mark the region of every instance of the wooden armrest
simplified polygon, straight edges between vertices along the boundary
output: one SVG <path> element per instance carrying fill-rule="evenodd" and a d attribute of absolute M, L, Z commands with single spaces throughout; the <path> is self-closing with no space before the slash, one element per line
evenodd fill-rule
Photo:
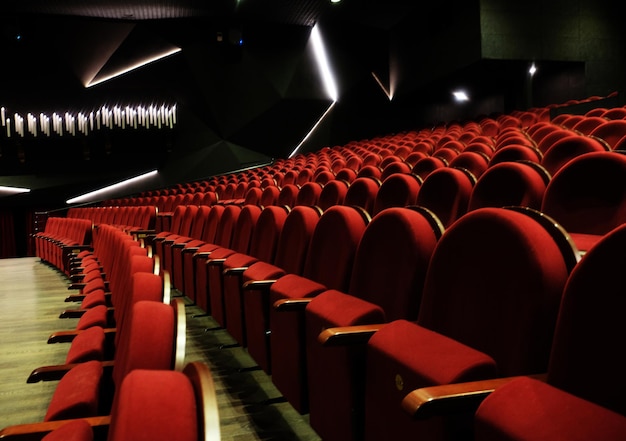
<path fill-rule="evenodd" d="M 73 294 L 75 295 L 70 295 L 65 298 L 65 302 L 82 302 L 86 296 L 87 294 Z M 110 299 L 111 293 L 109 292 L 105 292 L 105 297 L 108 303 L 110 304 Z"/>
<path fill-rule="evenodd" d="M 33 370 L 27 379 L 27 383 L 36 383 L 42 381 L 58 381 L 68 372 L 80 363 L 73 363 L 75 364 L 54 365 L 39 367 Z M 111 361 L 103 361 L 102 364 L 103 368 L 108 370 L 112 369 L 114 365 L 114 361 L 110 360 Z"/>
<path fill-rule="evenodd" d="M 274 278 L 273 280 L 267 279 L 269 280 L 253 280 L 245 282 L 242 286 L 244 290 L 262 290 L 269 289 L 269 287 L 277 281 Z"/>
<path fill-rule="evenodd" d="M 341 346 L 359 344 L 366 344 L 372 335 L 384 326 L 386 324 L 370 324 L 364 325 L 328 328 L 321 332 L 318 336 L 318 341 L 325 346 Z"/>
<path fill-rule="evenodd" d="M 59 316 L 59 318 L 79 318 L 83 316 L 88 310 L 89 309 L 75 309 L 71 310 L 64 310 Z M 111 320 L 115 317 L 113 315 L 114 309 L 113 307 L 107 307 L 107 317 L 110 321 Z"/>
<path fill-rule="evenodd" d="M 414 390 L 404 397 L 401 404 L 404 411 L 415 419 L 421 419 L 461 412 L 475 412 L 480 404 L 491 392 L 520 376 L 501 378 L 427 387 Z M 545 382 L 546 374 L 528 376 Z"/>
<path fill-rule="evenodd" d="M 196 252 L 193 256 L 194 259 L 208 259 L 211 253 L 212 252 L 208 251 L 206 252 Z"/>
<path fill-rule="evenodd" d="M 172 248 L 179 249 L 183 249 L 185 247 L 186 243 L 187 242 L 177 242 L 172 245 Z"/>
<path fill-rule="evenodd" d="M 285 299 L 276 301 L 273 306 L 275 310 L 281 312 L 300 311 L 304 311 L 309 302 L 313 301 L 313 298 L 302 298 L 300 299 Z"/>
<path fill-rule="evenodd" d="M 215 259 L 210 259 L 205 263 L 208 265 L 213 265 L 217 266 L 221 265 L 225 262 L 226 258 L 213 258 Z"/>
<path fill-rule="evenodd" d="M 196 253 L 199 248 L 200 247 L 184 247 L 182 251 L 180 252 L 185 253 Z"/>
<path fill-rule="evenodd" d="M 224 276 L 234 276 L 238 275 L 243 274 L 244 271 L 248 269 L 248 267 L 235 267 L 233 268 L 229 268 L 224 270 L 223 273 Z"/>
<path fill-rule="evenodd" d="M 73 341 L 75 337 L 83 331 L 81 330 L 71 330 L 67 331 L 59 331 L 54 333 L 49 336 L 47 343 L 49 344 L 60 343 L 64 343 Z M 104 328 L 105 336 L 107 338 L 107 334 L 111 334 L 116 332 L 116 328 Z"/>
<path fill-rule="evenodd" d="M 6 427 L 0 430 L 0 439 L 8 441 L 39 441 L 46 435 L 51 432 L 70 422 L 72 420 L 56 420 L 58 421 L 40 422 L 36 423 L 15 425 Z M 92 427 L 95 439 L 106 439 L 106 435 L 110 422 L 110 416 L 101 416 L 82 418 L 85 421 Z"/>

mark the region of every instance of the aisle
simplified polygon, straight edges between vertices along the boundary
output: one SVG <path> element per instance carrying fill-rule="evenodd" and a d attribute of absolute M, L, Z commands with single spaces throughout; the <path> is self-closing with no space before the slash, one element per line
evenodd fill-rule
<path fill-rule="evenodd" d="M 58 315 L 63 309 L 77 306 L 63 301 L 69 292 L 67 280 L 64 275 L 36 258 L 0 259 L 0 422 L 0 428 L 9 425 L 42 421 L 57 382 L 26 383 L 26 379 L 34 367 L 64 363 L 68 346 L 64 343 L 49 345 L 45 342 L 52 331 L 75 328 L 76 319 L 59 319 Z M 223 329 L 209 331 L 205 329 L 216 327 L 216 322 L 185 298 L 186 305 L 187 329 L 186 361 L 204 361 L 212 368 L 217 389 L 223 441 L 275 440 L 316 441 L 320 439 L 308 424 L 307 416 L 300 415 L 286 402 L 265 403 L 269 399 L 280 398 L 280 394 L 264 371 L 243 369 L 256 366 L 243 347 L 230 347 L 235 340 Z"/>

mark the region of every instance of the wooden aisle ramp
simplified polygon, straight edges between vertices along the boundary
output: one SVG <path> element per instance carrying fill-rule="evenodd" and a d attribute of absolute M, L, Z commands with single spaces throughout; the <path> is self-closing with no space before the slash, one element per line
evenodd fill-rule
<path fill-rule="evenodd" d="M 63 344 L 48 345 L 45 340 L 52 331 L 75 328 L 76 319 L 58 319 L 59 312 L 69 306 L 64 300 L 68 293 L 68 281 L 64 275 L 36 258 L 19 258 L 15 259 L 0 259 L 0 428 L 9 425 L 42 421 L 48 404 L 56 386 L 56 382 L 26 383 L 26 379 L 33 368 L 44 365 L 64 363 L 68 345 Z M 249 370 L 255 364 L 243 348 L 230 346 L 235 342 L 225 330 L 204 331 L 217 326 L 210 316 L 201 316 L 202 311 L 185 298 L 187 314 L 187 361 L 204 361 L 210 365 L 215 376 L 219 399 L 222 440 L 227 441 L 270 440 L 316 441 L 320 439 L 308 424 L 306 416 L 299 415 L 288 403 L 267 401 L 281 396 L 262 370 Z"/>

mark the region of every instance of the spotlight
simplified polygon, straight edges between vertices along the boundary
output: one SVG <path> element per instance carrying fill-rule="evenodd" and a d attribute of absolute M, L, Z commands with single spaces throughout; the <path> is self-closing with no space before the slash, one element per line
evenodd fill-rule
<path fill-rule="evenodd" d="M 532 63 L 530 67 L 528 73 L 529 71 L 530 76 L 534 76 L 537 70 L 535 63 Z"/>
<path fill-rule="evenodd" d="M 462 102 L 469 101 L 469 97 L 465 91 L 462 91 L 461 90 L 453 92 L 453 95 L 456 101 L 458 102 Z"/>

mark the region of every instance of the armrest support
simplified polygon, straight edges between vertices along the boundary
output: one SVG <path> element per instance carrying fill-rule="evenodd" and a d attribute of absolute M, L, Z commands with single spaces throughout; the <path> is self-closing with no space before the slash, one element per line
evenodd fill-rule
<path fill-rule="evenodd" d="M 199 248 L 200 247 L 184 247 L 182 251 L 181 252 L 186 254 L 189 253 L 196 253 Z"/>
<path fill-rule="evenodd" d="M 366 325 L 350 326 L 342 327 L 328 328 L 321 332 L 318 337 L 318 341 L 325 346 L 343 346 L 359 344 L 366 344 L 372 335 L 384 326 L 386 324 L 370 324 Z"/>
<path fill-rule="evenodd" d="M 309 302 L 313 301 L 313 298 L 303 298 L 301 299 L 286 299 L 280 300 L 275 302 L 273 306 L 275 310 L 279 312 L 304 311 Z"/>
<path fill-rule="evenodd" d="M 44 436 L 72 420 L 58 420 L 56 421 L 42 422 L 36 423 L 15 425 L 6 427 L 0 430 L 0 439 L 8 441 L 40 441 Z M 92 428 L 96 439 L 106 439 L 106 435 L 110 422 L 110 416 L 100 416 L 83 418 Z"/>
<path fill-rule="evenodd" d="M 518 377 L 501 378 L 461 383 L 435 386 L 416 389 L 406 395 L 402 401 L 402 409 L 414 419 L 426 419 L 434 416 L 438 416 L 461 412 L 475 412 L 480 404 L 491 392 Z M 546 379 L 546 374 L 539 374 L 528 376 L 542 381 Z"/>

